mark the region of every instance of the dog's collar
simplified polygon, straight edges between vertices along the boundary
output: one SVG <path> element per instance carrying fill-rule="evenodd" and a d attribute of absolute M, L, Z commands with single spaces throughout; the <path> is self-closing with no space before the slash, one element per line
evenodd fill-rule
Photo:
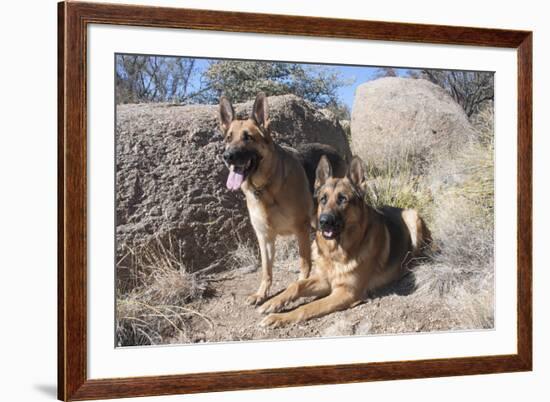
<path fill-rule="evenodd" d="M 279 159 L 277 159 L 277 164 L 275 168 L 271 173 L 269 177 L 266 180 L 261 186 L 256 186 L 253 181 L 251 176 L 249 180 L 248 180 L 251 187 L 252 187 L 254 196 L 258 199 L 259 198 L 260 198 L 263 193 L 270 183 L 275 174 L 278 169 L 279 165 Z M 284 164 L 283 166 L 283 178 L 284 176 Z"/>
<path fill-rule="evenodd" d="M 250 180 L 249 178 L 249 183 L 253 190 L 253 193 L 256 198 L 260 198 L 264 191 L 268 186 L 272 179 L 274 175 L 274 173 L 272 173 L 264 183 L 260 186 L 256 186 L 253 181 L 251 176 Z"/>
<path fill-rule="evenodd" d="M 265 181 L 267 182 L 263 185 L 259 187 L 256 187 L 252 181 L 253 180 L 250 180 L 250 184 L 253 189 L 253 193 L 256 198 L 260 198 L 260 197 L 267 186 L 267 185 L 269 182 L 270 181 Z"/>

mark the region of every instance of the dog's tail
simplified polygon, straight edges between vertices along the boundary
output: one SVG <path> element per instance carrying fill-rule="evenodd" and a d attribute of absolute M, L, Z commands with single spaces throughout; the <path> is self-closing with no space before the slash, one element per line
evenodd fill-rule
<path fill-rule="evenodd" d="M 344 158 L 340 155 L 336 149 L 329 145 L 317 143 L 302 144 L 296 148 L 298 152 L 300 159 L 308 180 L 310 192 L 313 194 L 314 190 L 315 177 L 317 166 L 322 156 L 325 155 L 328 159 L 331 165 L 334 177 L 343 178 L 347 171 L 347 164 Z"/>
<path fill-rule="evenodd" d="M 408 229 L 410 234 L 413 257 L 424 256 L 428 256 L 435 251 L 431 233 L 424 220 L 419 215 L 416 210 L 410 209 L 402 211 L 402 217 Z"/>

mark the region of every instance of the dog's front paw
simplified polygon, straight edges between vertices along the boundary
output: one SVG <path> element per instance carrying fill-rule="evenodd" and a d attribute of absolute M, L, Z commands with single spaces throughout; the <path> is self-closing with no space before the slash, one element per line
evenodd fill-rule
<path fill-rule="evenodd" d="M 251 295 L 246 298 L 246 303 L 250 305 L 256 306 L 261 304 L 262 302 L 266 300 L 267 296 L 268 295 L 263 295 L 256 293 Z"/>
<path fill-rule="evenodd" d="M 280 314 L 270 314 L 263 319 L 260 323 L 259 325 L 263 327 L 269 327 L 276 328 L 281 327 L 288 324 L 292 322 L 289 318 L 288 314 L 284 314 L 278 313 Z"/>
<path fill-rule="evenodd" d="M 266 314 L 278 312 L 284 307 L 284 303 L 281 302 L 275 299 L 271 299 L 262 304 L 259 308 L 258 306 L 258 311 L 262 314 Z"/>

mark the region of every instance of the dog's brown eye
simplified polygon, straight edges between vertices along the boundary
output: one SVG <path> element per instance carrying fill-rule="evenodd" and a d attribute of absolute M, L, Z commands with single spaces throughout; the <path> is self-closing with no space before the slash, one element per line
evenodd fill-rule
<path fill-rule="evenodd" d="M 327 202 L 327 195 L 325 194 L 321 197 L 320 202 L 321 204 L 325 205 Z"/>
<path fill-rule="evenodd" d="M 242 140 L 245 141 L 245 142 L 250 140 L 251 138 L 251 137 L 248 132 L 244 131 L 246 132 L 243 132 L 242 136 Z"/>
<path fill-rule="evenodd" d="M 337 199 L 337 203 L 340 205 L 346 202 L 347 202 L 347 197 L 342 194 L 339 194 Z"/>

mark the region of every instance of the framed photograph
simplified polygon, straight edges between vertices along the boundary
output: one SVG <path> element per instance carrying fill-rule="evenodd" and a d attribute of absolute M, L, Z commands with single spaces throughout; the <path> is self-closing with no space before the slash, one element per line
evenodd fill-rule
<path fill-rule="evenodd" d="M 105 4 L 63 2 L 58 4 L 58 145 L 58 257 L 58 399 L 81 400 L 526 371 L 532 370 L 532 32 L 415 24 Z"/>

